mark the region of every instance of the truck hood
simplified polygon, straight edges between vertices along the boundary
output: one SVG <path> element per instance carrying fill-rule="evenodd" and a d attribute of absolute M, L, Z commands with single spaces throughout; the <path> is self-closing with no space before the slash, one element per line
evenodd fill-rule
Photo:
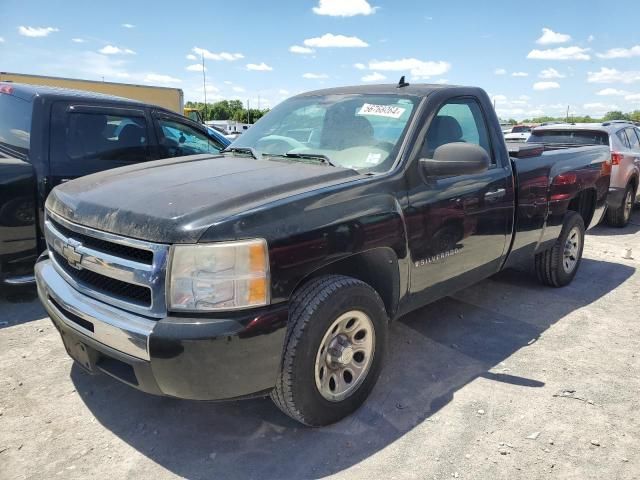
<path fill-rule="evenodd" d="M 157 161 L 110 170 L 80 178 L 56 187 L 47 198 L 46 208 L 70 221 L 92 228 L 133 238 L 162 243 L 194 243 L 210 227 L 227 218 L 293 195 L 358 178 L 360 174 L 354 170 L 288 161 L 262 160 L 237 156 L 219 156 L 200 155 L 177 159 Z"/>

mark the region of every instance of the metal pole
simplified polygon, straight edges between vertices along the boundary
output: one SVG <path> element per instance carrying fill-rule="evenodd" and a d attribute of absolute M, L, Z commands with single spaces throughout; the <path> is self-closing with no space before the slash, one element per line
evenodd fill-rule
<path fill-rule="evenodd" d="M 247 101 L 247 123 L 250 124 L 250 102 L 248 98 Z"/>
<path fill-rule="evenodd" d="M 566 118 L 566 122 L 569 123 L 569 115 L 570 107 L 568 104 Z"/>
<path fill-rule="evenodd" d="M 202 54 L 202 63 L 203 81 L 204 103 L 204 112 L 203 119 L 206 123 L 207 115 L 207 106 L 206 85 L 206 75 L 205 71 L 204 54 Z"/>

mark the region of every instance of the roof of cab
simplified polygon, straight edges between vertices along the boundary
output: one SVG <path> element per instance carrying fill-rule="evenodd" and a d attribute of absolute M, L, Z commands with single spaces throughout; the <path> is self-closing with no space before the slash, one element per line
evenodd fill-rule
<path fill-rule="evenodd" d="M 11 94 L 16 96 L 24 100 L 31 101 L 36 97 L 67 99 L 86 99 L 104 101 L 123 104 L 141 106 L 146 105 L 145 103 L 122 97 L 94 92 L 56 87 L 27 84 L 8 82 L 0 82 L 0 87 L 8 87 L 12 89 Z"/>
<path fill-rule="evenodd" d="M 332 95 L 367 94 L 407 95 L 425 97 L 437 90 L 460 88 L 473 88 L 444 84 L 411 84 L 400 88 L 397 84 L 379 84 L 377 85 L 359 85 L 339 87 L 317 90 L 302 93 L 296 96 L 298 97 Z"/>
<path fill-rule="evenodd" d="M 552 131 L 565 130 L 569 131 L 578 130 L 599 131 L 609 133 L 618 131 L 618 130 L 630 127 L 637 127 L 633 122 L 623 121 L 609 121 L 611 122 L 597 123 L 567 123 L 541 126 L 535 127 L 534 131 L 546 131 L 550 130 Z"/>

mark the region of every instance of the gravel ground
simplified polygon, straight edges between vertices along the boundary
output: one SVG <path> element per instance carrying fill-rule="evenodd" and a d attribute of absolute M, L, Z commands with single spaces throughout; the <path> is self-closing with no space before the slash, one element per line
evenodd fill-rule
<path fill-rule="evenodd" d="M 599 227 L 588 236 L 583 263 L 574 284 L 560 290 L 541 287 L 528 273 L 509 271 L 415 312 L 392 325 L 390 359 L 369 401 L 353 417 L 326 429 L 304 429 L 284 416 L 266 398 L 232 403 L 198 403 L 146 396 L 103 375 L 92 377 L 72 365 L 53 326 L 34 299 L 0 303 L 0 479 L 98 478 L 166 479 L 171 478 L 209 479 L 258 478 L 441 479 L 452 478 L 495 479 L 510 478 L 640 479 L 640 273 L 640 212 L 636 212 L 633 223 L 623 230 Z"/>

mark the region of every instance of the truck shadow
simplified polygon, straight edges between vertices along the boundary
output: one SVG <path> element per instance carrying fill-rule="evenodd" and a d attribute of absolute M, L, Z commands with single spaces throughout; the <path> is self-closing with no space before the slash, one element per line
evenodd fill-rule
<path fill-rule="evenodd" d="M 7 289 L 0 291 L 0 329 L 18 325 L 32 321 L 47 318 L 47 314 L 37 297 L 37 293 L 35 287 L 27 287 L 29 288 L 11 289 Z"/>
<path fill-rule="evenodd" d="M 618 236 L 633 235 L 640 232 L 640 208 L 636 208 L 632 214 L 632 216 L 627 226 L 623 228 L 610 227 L 604 222 L 592 229 L 588 231 L 588 235 L 601 236 Z"/>
<path fill-rule="evenodd" d="M 438 421 L 438 411 L 452 400 L 454 394 L 469 383 L 481 377 L 490 381 L 506 382 L 516 386 L 526 395 L 528 389 L 545 386 L 538 378 L 524 378 L 511 373 L 503 364 L 512 354 L 536 341 L 542 333 L 571 312 L 594 302 L 627 280 L 636 269 L 619 264 L 585 259 L 575 283 L 563 289 L 551 289 L 539 286 L 534 278 L 520 272 L 508 271 L 410 314 L 392 325 L 388 360 L 378 385 L 365 405 L 351 417 L 335 425 L 320 429 L 304 428 L 281 414 L 267 398 L 230 403 L 189 402 L 145 395 L 103 375 L 91 377 L 75 366 L 71 373 L 72 380 L 85 403 L 101 424 L 147 457 L 179 476 L 191 479 L 208 478 L 258 478 L 262 479 L 315 478 L 331 475 L 353 466 L 391 444 L 424 421 Z"/>

